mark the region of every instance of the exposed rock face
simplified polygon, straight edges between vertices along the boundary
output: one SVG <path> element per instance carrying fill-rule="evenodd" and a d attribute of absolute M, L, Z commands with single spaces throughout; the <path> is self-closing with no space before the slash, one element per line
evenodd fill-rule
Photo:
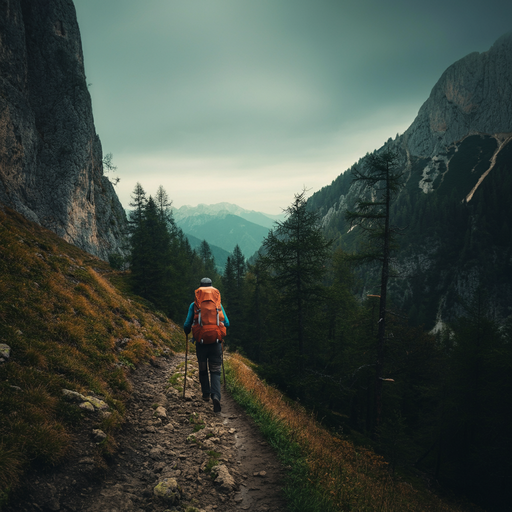
<path fill-rule="evenodd" d="M 104 259 L 111 253 L 121 251 L 121 241 L 126 219 L 124 211 L 110 182 L 103 174 L 101 142 L 95 132 L 91 101 L 86 82 L 80 36 L 73 0 L 0 0 L 0 202 L 13 207 L 28 218 L 50 229 L 69 242 Z"/>
<path fill-rule="evenodd" d="M 404 134 L 388 140 L 377 152 L 392 150 L 397 154 L 398 167 L 404 172 L 405 187 L 398 196 L 394 216 L 406 212 L 404 227 L 408 228 L 417 219 L 426 218 L 420 231 L 416 222 L 416 233 L 408 236 L 405 230 L 393 263 L 399 277 L 390 284 L 390 294 L 400 307 L 428 311 L 421 319 L 426 325 L 437 326 L 465 313 L 461 303 L 470 304 L 480 285 L 487 291 L 489 308 L 499 320 L 510 316 L 512 281 L 509 230 L 503 219 L 510 219 L 509 177 L 512 173 L 512 32 L 499 38 L 487 52 L 470 54 L 452 65 L 442 75 L 411 125 Z M 339 238 L 344 249 L 353 250 L 358 233 L 345 222 L 345 211 L 353 208 L 363 193 L 360 183 L 352 183 L 352 175 L 348 171 L 309 199 L 307 203 L 321 215 L 322 225 L 327 235 Z M 364 272 L 361 298 L 375 288 L 375 274 Z M 356 165 L 364 169 L 366 160 L 364 156 Z M 443 215 L 443 211 L 451 211 L 453 216 Z M 491 231 L 488 225 L 501 227 Z"/>
<path fill-rule="evenodd" d="M 456 62 L 445 71 L 433 89 L 429 98 L 422 106 L 417 117 L 403 136 L 411 154 L 423 157 L 429 157 L 441 151 L 451 143 L 473 133 L 484 133 L 491 134 L 512 132 L 512 32 L 498 39 L 488 52 L 480 53 L 473 53 Z"/>

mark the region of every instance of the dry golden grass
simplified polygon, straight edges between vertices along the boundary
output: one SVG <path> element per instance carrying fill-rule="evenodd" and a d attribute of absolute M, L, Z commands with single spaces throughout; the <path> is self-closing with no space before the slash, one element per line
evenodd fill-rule
<path fill-rule="evenodd" d="M 436 496 L 426 491 L 419 492 L 407 483 L 391 476 L 386 462 L 382 457 L 367 449 L 356 447 L 350 442 L 332 435 L 301 407 L 286 400 L 278 390 L 262 382 L 251 368 L 252 363 L 238 354 L 228 356 L 227 363 L 230 367 L 235 383 L 250 392 L 252 396 L 273 419 L 286 427 L 292 441 L 298 443 L 306 455 L 310 476 L 310 483 L 324 495 L 328 495 L 334 510 L 398 512 L 409 511 L 421 511 L 452 512 L 464 510 L 458 506 L 448 505 Z"/>
<path fill-rule="evenodd" d="M 124 404 L 131 390 L 128 375 L 132 368 L 155 355 L 169 355 L 183 343 L 184 336 L 179 328 L 161 314 L 151 311 L 143 301 L 120 290 L 127 274 L 115 272 L 104 262 L 63 241 L 55 235 L 8 209 L 0 210 L 0 342 L 11 346 L 11 357 L 7 363 L 0 364 L 0 506 L 8 493 L 22 477 L 25 471 L 35 466 L 51 466 L 62 461 L 70 449 L 73 430 L 79 423 L 82 414 L 78 407 L 63 401 L 62 388 L 99 395 L 111 406 L 112 416 L 101 425 L 109 435 L 109 443 L 101 449 L 107 454 L 115 448 L 115 432 L 123 422 Z M 128 339 L 121 347 L 117 341 Z"/>

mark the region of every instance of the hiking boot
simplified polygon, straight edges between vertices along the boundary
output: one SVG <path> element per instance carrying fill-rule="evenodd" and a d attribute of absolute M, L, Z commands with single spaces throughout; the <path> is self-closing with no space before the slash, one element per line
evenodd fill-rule
<path fill-rule="evenodd" d="M 213 399 L 213 403 L 214 409 L 213 408 L 214 413 L 220 413 L 221 411 L 221 405 L 219 399 L 218 400 L 215 396 Z"/>
<path fill-rule="evenodd" d="M 207 402 L 208 401 L 210 400 L 210 394 L 203 394 L 202 397 L 203 400 Z"/>

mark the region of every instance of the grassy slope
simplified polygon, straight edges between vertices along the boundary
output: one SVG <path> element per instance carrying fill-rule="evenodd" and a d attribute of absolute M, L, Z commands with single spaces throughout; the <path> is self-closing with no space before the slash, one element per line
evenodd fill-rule
<path fill-rule="evenodd" d="M 290 401 L 274 388 L 267 385 L 258 378 L 250 361 L 236 354 L 227 358 L 226 365 L 229 388 L 234 397 L 255 420 L 288 469 L 289 476 L 285 488 L 289 510 L 295 512 L 379 511 L 386 512 L 422 511 L 427 512 L 459 512 L 479 509 L 470 505 L 449 504 L 420 485 L 417 489 L 397 476 L 393 476 L 386 461 L 371 450 L 356 446 L 348 440 L 333 435 L 320 425 L 305 409 Z"/>
<path fill-rule="evenodd" d="M 60 463 L 68 456 L 74 429 L 80 424 L 81 410 L 62 399 L 62 389 L 94 394 L 110 404 L 113 414 L 100 425 L 109 436 L 99 451 L 108 452 L 115 444 L 115 431 L 123 423 L 124 403 L 131 391 L 127 375 L 135 365 L 156 355 L 171 354 L 183 338 L 182 330 L 162 315 L 153 311 L 140 299 L 122 292 L 127 276 L 112 271 L 106 263 L 65 242 L 49 231 L 26 220 L 20 215 L 8 209 L 0 210 L 0 343 L 9 345 L 12 351 L 8 362 L 0 363 L 0 505 L 28 470 L 35 467 L 48 467 Z"/>

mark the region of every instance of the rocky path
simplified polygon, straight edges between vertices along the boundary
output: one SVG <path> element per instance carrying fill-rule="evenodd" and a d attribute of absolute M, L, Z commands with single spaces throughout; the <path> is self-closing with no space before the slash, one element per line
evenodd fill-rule
<path fill-rule="evenodd" d="M 158 359 L 153 365 L 145 364 L 133 374 L 133 395 L 127 406 L 127 422 L 118 438 L 119 449 L 106 471 L 100 475 L 95 470 L 90 456 L 82 452 L 77 460 L 63 471 L 42 477 L 38 476 L 25 488 L 23 496 L 12 510 L 23 512 L 42 511 L 99 512 L 161 512 L 173 510 L 210 512 L 250 510 L 256 512 L 286 511 L 286 506 L 281 491 L 283 471 L 273 452 L 264 440 L 255 425 L 225 391 L 222 400 L 222 413 L 214 414 L 212 403 L 202 401 L 197 376 L 197 367 L 194 353 L 189 361 L 186 398 L 182 399 L 182 378 L 184 363 L 184 355 Z M 94 449 L 93 421 L 89 429 L 89 438 L 82 441 L 83 445 Z"/>

